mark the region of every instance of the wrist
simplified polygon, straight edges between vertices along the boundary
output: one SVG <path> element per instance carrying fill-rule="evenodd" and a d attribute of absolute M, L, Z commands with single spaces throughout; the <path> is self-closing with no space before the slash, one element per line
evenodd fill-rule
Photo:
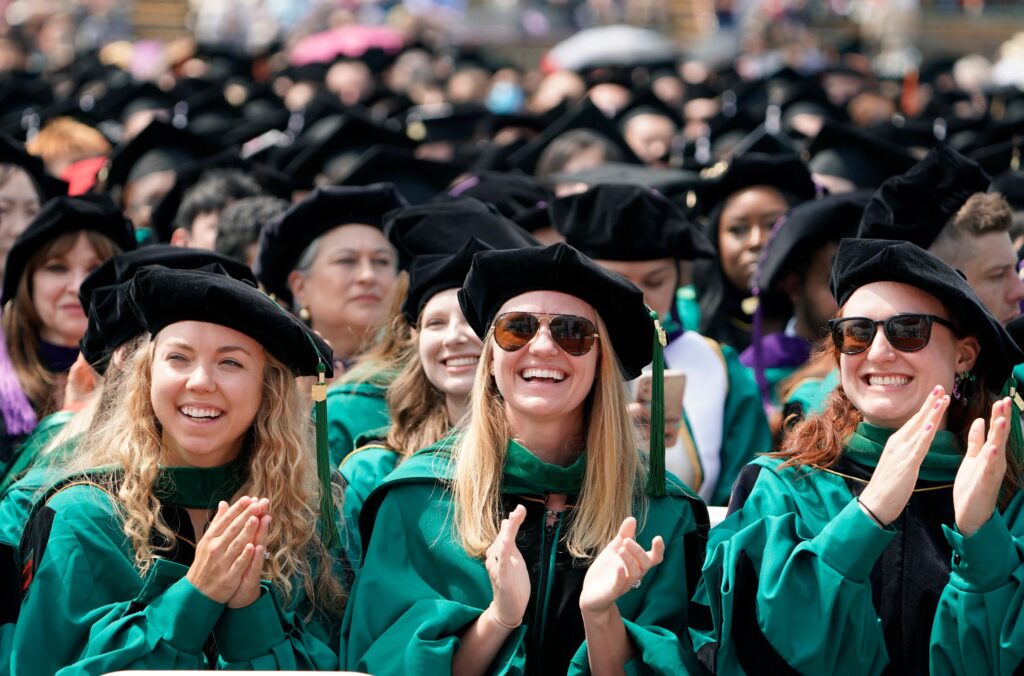
<path fill-rule="evenodd" d="M 482 615 L 489 618 L 491 622 L 508 631 L 512 631 L 516 629 L 522 624 L 523 619 L 521 615 L 515 622 L 509 622 L 501 618 L 492 604 L 486 609 Z"/>
<path fill-rule="evenodd" d="M 580 605 L 581 614 L 586 624 L 597 626 L 609 624 L 616 619 L 617 613 L 617 607 L 613 601 L 612 603 L 606 606 L 597 607 Z"/>
<path fill-rule="evenodd" d="M 885 521 L 877 515 L 876 511 L 862 500 L 861 496 L 856 498 L 859 507 L 879 528 L 886 529 L 890 523 Z"/>

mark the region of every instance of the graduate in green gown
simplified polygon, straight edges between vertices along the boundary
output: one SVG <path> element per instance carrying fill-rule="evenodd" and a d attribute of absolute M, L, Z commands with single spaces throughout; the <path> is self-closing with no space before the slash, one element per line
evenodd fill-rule
<path fill-rule="evenodd" d="M 1022 570 L 1019 480 L 1022 449 L 1016 402 L 1000 394 L 1022 352 L 955 269 L 907 241 L 847 240 L 839 245 L 830 285 L 841 310 L 829 327 L 841 382 L 821 414 L 811 416 L 788 431 L 781 453 L 759 459 L 743 470 L 733 494 L 729 516 L 710 533 L 707 559 L 691 616 L 691 631 L 702 662 L 719 673 L 1008 673 L 1020 665 L 1022 650 L 1013 648 Z"/>
<path fill-rule="evenodd" d="M 459 297 L 464 315 L 483 342 L 467 426 L 454 444 L 440 443 L 409 458 L 370 495 L 361 518 L 365 556 L 346 610 L 344 660 L 347 668 L 377 673 L 622 673 L 680 673 L 699 668 L 685 631 L 688 601 L 702 554 L 706 512 L 701 501 L 663 469 L 663 440 L 655 423 L 648 472 L 628 415 L 623 379 L 636 377 L 653 356 L 660 363 L 656 326 L 637 288 L 561 243 L 548 247 L 478 253 Z"/>
<path fill-rule="evenodd" d="M 331 349 L 306 327 L 248 284 L 212 272 L 175 270 L 153 265 L 136 272 L 124 301 L 152 340 L 135 352 L 124 366 L 124 386 L 111 393 L 109 417 L 91 428 L 78 445 L 76 462 L 36 505 L 22 541 L 23 599 L 11 646 L 11 674 L 104 673 L 121 669 L 220 668 L 333 669 L 338 666 L 336 629 L 344 600 L 343 563 L 334 558 L 339 528 L 328 488 L 317 475 L 327 476 L 326 446 L 314 458 L 307 412 L 294 377 L 330 370 Z"/>
<path fill-rule="evenodd" d="M 400 372 L 388 390 L 387 399 L 393 421 L 391 425 L 366 433 L 364 442 L 341 462 L 340 472 L 345 481 L 344 517 L 350 527 L 347 532 L 349 559 L 356 566 L 361 557 L 361 543 L 356 525 L 364 502 L 374 488 L 404 459 L 420 449 L 433 445 L 448 435 L 465 415 L 481 351 L 481 342 L 463 316 L 457 297 L 475 253 L 490 248 L 474 238 L 452 255 L 423 255 L 416 258 L 410 271 L 409 289 L 402 307 L 401 321 L 405 322 L 409 339 L 403 350 Z"/>
<path fill-rule="evenodd" d="M 696 332 L 695 325 L 685 325 L 675 316 L 673 300 L 679 283 L 679 263 L 716 254 L 704 235 L 691 224 L 679 208 L 654 190 L 636 186 L 605 184 L 551 203 L 551 218 L 568 243 L 595 260 L 601 266 L 625 277 L 643 291 L 645 301 L 664 321 L 668 342 L 664 350 L 666 366 L 687 376 L 682 410 L 665 413 L 675 442 L 666 444 L 666 467 L 710 504 L 725 506 L 739 470 L 757 455 L 771 450 L 772 438 L 751 372 L 739 362 L 736 351 Z M 644 404 L 633 403 L 634 410 Z"/>

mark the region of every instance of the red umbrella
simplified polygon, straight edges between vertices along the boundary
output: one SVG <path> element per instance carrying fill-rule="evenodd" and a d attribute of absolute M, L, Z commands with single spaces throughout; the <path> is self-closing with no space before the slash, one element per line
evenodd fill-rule
<path fill-rule="evenodd" d="M 292 50 L 290 56 L 291 64 L 297 66 L 329 62 L 340 56 L 358 58 L 371 48 L 379 48 L 391 53 L 397 53 L 404 45 L 404 38 L 398 30 L 385 26 L 371 26 L 349 25 L 309 36 L 301 40 Z"/>

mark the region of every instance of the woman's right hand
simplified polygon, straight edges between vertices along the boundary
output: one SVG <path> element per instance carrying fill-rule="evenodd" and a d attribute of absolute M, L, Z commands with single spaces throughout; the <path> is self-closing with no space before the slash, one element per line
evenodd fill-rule
<path fill-rule="evenodd" d="M 229 507 L 227 503 L 222 501 L 207 530 L 197 544 L 194 561 L 186 576 L 190 583 L 204 595 L 218 603 L 227 603 L 238 589 L 244 574 L 253 558 L 255 549 L 254 538 L 267 505 L 248 497 L 242 497 Z"/>
<path fill-rule="evenodd" d="M 889 438 L 869 483 L 859 497 L 861 504 L 885 526 L 896 520 L 908 503 L 916 485 L 921 465 L 935 436 L 950 401 L 941 386 L 936 386 L 926 399 L 917 413 Z"/>
<path fill-rule="evenodd" d="M 485 564 L 491 581 L 493 597 L 490 610 L 500 624 L 507 626 L 517 626 L 521 621 L 528 605 L 531 587 L 529 576 L 525 562 L 516 544 L 516 535 L 526 516 L 526 508 L 519 504 L 501 523 L 498 536 L 487 551 Z"/>

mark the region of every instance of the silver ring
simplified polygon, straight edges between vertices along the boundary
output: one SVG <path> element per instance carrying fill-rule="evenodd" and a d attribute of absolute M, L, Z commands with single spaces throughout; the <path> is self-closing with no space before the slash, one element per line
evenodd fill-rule
<path fill-rule="evenodd" d="M 632 582 L 630 586 L 634 589 L 639 589 L 641 585 L 642 578 L 638 578 L 636 581 Z"/>

